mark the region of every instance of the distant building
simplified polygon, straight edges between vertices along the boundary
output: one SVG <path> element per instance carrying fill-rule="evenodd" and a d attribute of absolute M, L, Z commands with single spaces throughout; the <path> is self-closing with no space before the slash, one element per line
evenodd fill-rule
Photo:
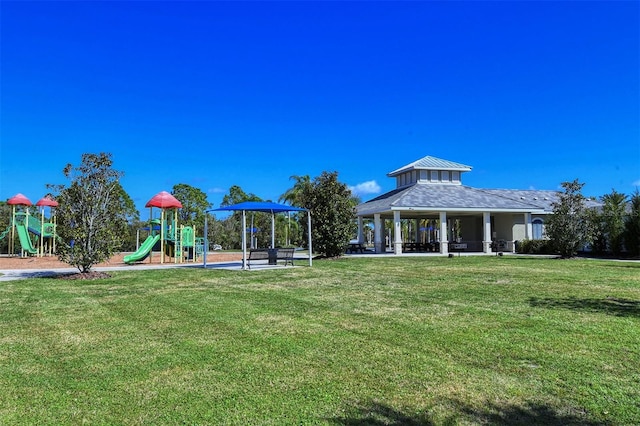
<path fill-rule="evenodd" d="M 544 220 L 552 211 L 552 203 L 558 199 L 558 192 L 551 190 L 518 190 L 473 188 L 462 184 L 462 174 L 471 171 L 471 166 L 428 156 L 390 172 L 387 176 L 397 179 L 395 189 L 357 206 L 358 228 L 358 240 L 363 243 L 363 223 L 366 218 L 374 221 L 374 246 L 377 253 L 385 252 L 389 246 L 397 255 L 405 251 L 433 251 L 445 254 L 451 251 L 461 250 L 473 252 L 514 251 L 516 241 L 527 239 L 544 239 Z M 391 229 L 385 229 L 385 219 L 393 222 Z"/>

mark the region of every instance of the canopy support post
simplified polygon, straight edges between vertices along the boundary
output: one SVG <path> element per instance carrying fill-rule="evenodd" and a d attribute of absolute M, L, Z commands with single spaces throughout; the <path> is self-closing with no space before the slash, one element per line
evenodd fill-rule
<path fill-rule="evenodd" d="M 310 210 L 307 211 L 308 217 L 308 239 L 309 259 L 309 265 L 311 268 L 312 264 L 312 256 L 313 258 L 312 251 L 312 239 L 311 228 L 312 230 L 311 221 L 311 217 Z"/>
<path fill-rule="evenodd" d="M 242 239 L 241 237 L 242 245 L 242 269 L 246 271 L 247 265 L 247 260 L 246 239 L 246 211 L 242 209 Z"/>

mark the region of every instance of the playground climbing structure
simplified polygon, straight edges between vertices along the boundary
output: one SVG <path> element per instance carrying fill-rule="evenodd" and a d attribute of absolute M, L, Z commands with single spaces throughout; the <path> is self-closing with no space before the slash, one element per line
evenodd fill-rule
<path fill-rule="evenodd" d="M 174 263 L 183 263 L 187 261 L 196 261 L 199 256 L 203 254 L 204 248 L 204 239 L 196 237 L 195 227 L 178 225 L 178 209 L 182 208 L 180 201 L 166 191 L 162 191 L 150 199 L 145 206 L 151 209 L 149 218 L 153 218 L 153 208 L 160 208 L 160 219 L 151 219 L 149 230 L 149 235 L 137 251 L 124 257 L 125 263 L 135 263 L 152 256 L 154 247 L 160 244 L 160 263 L 165 263 L 166 257 L 173 258 Z"/>
<path fill-rule="evenodd" d="M 8 200 L 7 204 L 12 206 L 12 213 L 9 227 L 0 234 L 0 240 L 9 236 L 8 247 L 9 256 L 17 254 L 17 248 L 15 244 L 16 236 L 20 245 L 20 255 L 23 257 L 28 255 L 33 256 L 44 256 L 45 254 L 52 255 L 55 251 L 55 230 L 56 226 L 53 208 L 57 207 L 58 203 L 50 198 L 44 197 L 37 202 L 36 206 L 40 207 L 41 213 L 40 218 L 34 215 L 31 215 L 30 208 L 33 205 L 29 199 L 22 194 L 17 194 Z M 45 209 L 47 206 L 50 210 L 50 217 L 49 221 L 45 221 Z"/>

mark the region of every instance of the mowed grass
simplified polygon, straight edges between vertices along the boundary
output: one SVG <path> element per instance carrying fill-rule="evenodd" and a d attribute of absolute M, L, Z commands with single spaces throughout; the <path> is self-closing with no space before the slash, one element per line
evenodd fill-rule
<path fill-rule="evenodd" d="M 244 272 L 191 269 L 116 272 L 111 279 L 88 282 L 43 278 L 0 283 L 0 424 L 243 424 L 266 425 L 295 424 L 379 425 L 524 424 L 636 424 L 640 422 L 640 263 L 505 257 L 355 258 L 314 262 L 314 267 Z"/>

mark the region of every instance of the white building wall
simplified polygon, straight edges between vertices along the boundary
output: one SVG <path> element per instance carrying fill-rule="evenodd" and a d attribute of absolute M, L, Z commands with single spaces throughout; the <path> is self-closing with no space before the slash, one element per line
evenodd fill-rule
<path fill-rule="evenodd" d="M 495 236 L 491 235 L 493 240 L 500 240 L 511 241 L 513 236 L 514 229 L 516 222 L 514 222 L 515 219 L 513 214 L 505 213 L 499 213 L 493 215 L 493 227 L 492 232 Z"/>
<path fill-rule="evenodd" d="M 513 221 L 512 232 L 513 235 L 512 240 L 515 241 L 520 241 L 526 238 L 526 227 L 525 218 L 524 214 L 515 214 L 511 216 Z"/>

